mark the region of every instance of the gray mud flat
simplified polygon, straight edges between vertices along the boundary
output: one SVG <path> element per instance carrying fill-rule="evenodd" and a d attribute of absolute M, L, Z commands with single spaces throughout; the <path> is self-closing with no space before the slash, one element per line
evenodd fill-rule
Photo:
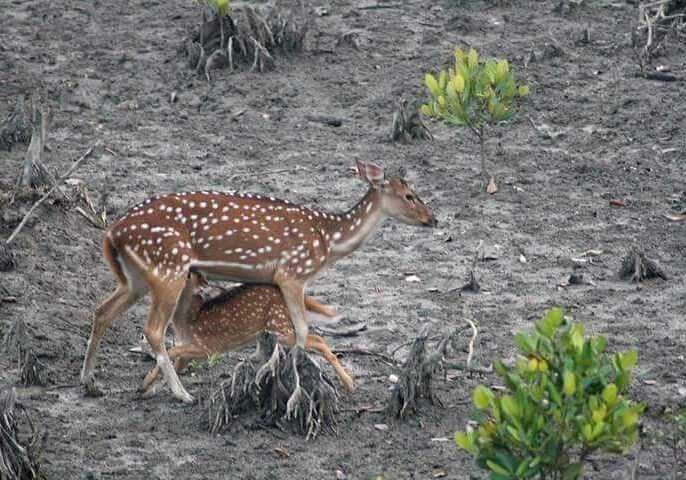
<path fill-rule="evenodd" d="M 671 222 L 661 216 L 685 200 L 684 83 L 653 82 L 636 77 L 637 58 L 629 37 L 638 11 L 623 2 L 590 2 L 563 17 L 552 12 L 556 1 L 514 1 L 504 7 L 466 1 L 462 7 L 447 7 L 448 2 L 402 1 L 397 8 L 359 9 L 369 1 L 314 2 L 330 12 L 315 19 L 319 50 L 277 60 L 277 70 L 269 73 L 214 71 L 211 92 L 204 78 L 192 76 L 176 48 L 200 20 L 197 8 L 188 1 L 102 2 L 56 0 L 50 3 L 4 0 L 0 9 L 0 117 L 13 108 L 15 96 L 42 88 L 56 109 L 48 140 L 47 167 L 61 173 L 98 138 L 118 155 L 92 158 L 73 176 L 86 182 L 96 202 L 107 192 L 109 219 L 115 219 L 129 206 L 152 194 L 183 189 L 234 189 L 264 193 L 334 210 L 350 207 L 365 190 L 347 171 L 356 159 L 373 160 L 390 169 L 402 166 L 439 218 L 439 228 L 429 231 L 386 222 L 362 249 L 312 282 L 309 292 L 369 328 L 356 337 L 328 339 L 334 347 L 356 346 L 389 355 L 430 324 L 436 336 L 461 324 L 466 313 L 478 321 L 480 332 L 476 360 L 482 364 L 514 355 L 512 336 L 552 305 L 562 305 L 591 332 L 607 336 L 611 349 L 638 348 L 639 370 L 630 394 L 649 405 L 637 479 L 669 478 L 674 468 L 672 449 L 655 432 L 669 430 L 662 411 L 686 402 L 686 337 L 684 285 L 686 222 Z M 48 478 L 197 479 L 276 479 L 335 478 L 338 470 L 348 478 L 466 478 L 475 470 L 471 459 L 454 446 L 451 435 L 470 419 L 470 392 L 478 383 L 497 384 L 496 376 L 452 372 L 435 386 L 446 407 L 424 407 L 419 415 L 383 431 L 373 425 L 386 421 L 381 414 L 358 410 L 386 399 L 392 367 L 377 357 L 347 354 L 341 360 L 359 385 L 354 395 L 341 395 L 340 436 L 323 435 L 312 441 L 258 425 L 249 415 L 238 417 L 226 433 L 214 437 L 205 432 L 200 407 L 179 405 L 166 389 L 150 401 L 137 398 L 136 390 L 151 363 L 128 349 L 138 342 L 148 305 L 142 301 L 114 324 L 105 337 L 95 375 L 106 396 L 87 399 L 76 385 L 94 308 L 115 286 L 99 252 L 101 233 L 65 204 L 47 202 L 16 240 L 17 269 L 0 275 L 0 285 L 16 302 L 0 304 L 0 334 L 19 316 L 27 323 L 38 357 L 49 368 L 49 387 L 18 388 L 20 400 L 48 436 L 42 463 Z M 514 125 L 497 133 L 487 147 L 501 190 L 492 197 L 479 192 L 478 149 L 467 133 L 430 123 L 436 141 L 399 146 L 388 142 L 392 108 L 401 96 L 421 95 L 420 78 L 449 59 L 455 45 L 476 47 L 481 54 L 507 57 L 533 91 Z M 664 267 L 670 280 L 630 284 L 616 279 L 623 255 L 636 244 Z M 235 353 L 213 368 L 203 366 L 181 377 L 189 392 L 201 398 L 230 373 L 241 354 Z M 593 459 L 587 478 L 624 479 L 635 463 L 635 451 L 624 457 Z M 459 296 L 453 289 L 463 285 L 479 240 L 493 260 L 478 264 L 482 293 Z M 10 192 L 25 150 L 0 151 L 0 191 Z M 32 202 L 20 197 L 13 206 L 1 203 L 0 237 L 6 238 Z M 685 46 L 672 39 L 656 62 L 683 77 Z M 559 287 L 575 269 L 570 259 L 592 249 L 604 251 L 576 269 L 596 285 Z M 357 31 L 361 49 L 334 47 L 340 34 Z M 306 120 L 310 114 L 347 118 L 340 128 Z M 8 359 L 0 359 L 0 382 L 13 383 L 18 379 Z M 625 207 L 610 206 L 612 198 L 626 201 Z M 581 42 L 584 29 L 591 31 L 590 43 Z M 686 478 L 686 465 L 682 461 L 677 478 Z M 552 133 L 543 136 L 528 120 Z M 422 281 L 404 281 L 410 272 Z M 406 347 L 395 355 L 400 363 Z"/>

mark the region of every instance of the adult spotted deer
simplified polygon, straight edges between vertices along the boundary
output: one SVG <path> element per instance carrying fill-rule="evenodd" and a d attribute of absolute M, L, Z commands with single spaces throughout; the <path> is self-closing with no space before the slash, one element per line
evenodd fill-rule
<path fill-rule="evenodd" d="M 228 290 L 206 301 L 198 292 L 199 283 L 195 275 L 191 274 L 187 287 L 190 297 L 190 310 L 187 318 L 174 318 L 175 344 L 169 351 L 169 357 L 178 373 L 191 359 L 206 359 L 209 355 L 238 349 L 255 342 L 259 334 L 264 331 L 275 333 L 278 341 L 288 346 L 295 346 L 295 337 L 287 306 L 278 287 L 271 285 L 242 285 Z M 348 391 L 353 391 L 354 385 L 351 378 L 331 351 L 324 339 L 316 335 L 308 334 L 305 347 L 322 355 L 333 368 Z M 306 311 L 332 317 L 335 313 L 311 297 L 305 296 Z M 159 373 L 159 367 L 154 367 L 148 374 L 143 383 L 143 394 L 148 394 Z M 146 273 L 146 279 L 152 285 L 159 283 L 159 278 Z"/>
<path fill-rule="evenodd" d="M 240 282 L 273 284 L 280 288 L 294 328 L 297 347 L 305 348 L 308 332 L 304 294 L 305 285 L 325 267 L 355 251 L 385 217 L 393 217 L 404 223 L 432 227 L 437 224 L 436 218 L 408 184 L 398 176 L 386 178 L 378 165 L 357 161 L 357 175 L 369 184 L 369 190 L 353 208 L 343 213 L 333 214 L 293 204 L 288 201 L 251 194 L 204 192 L 173 193 L 148 199 L 133 208 L 109 229 L 103 241 L 103 255 L 118 283 L 117 288 L 96 310 L 80 380 L 86 386 L 93 386 L 96 353 L 104 333 L 113 320 L 150 290 L 151 305 L 144 331 L 160 370 L 176 398 L 188 402 L 194 401 L 181 384 L 164 345 L 164 332 L 175 315 L 182 319 L 188 314 L 189 298 L 181 295 L 189 272 L 198 273 L 208 278 Z M 144 280 L 141 263 L 149 273 L 161 281 L 152 286 Z"/>

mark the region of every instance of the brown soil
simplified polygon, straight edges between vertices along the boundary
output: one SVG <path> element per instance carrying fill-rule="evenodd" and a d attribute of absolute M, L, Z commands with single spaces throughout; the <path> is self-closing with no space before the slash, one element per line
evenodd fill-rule
<path fill-rule="evenodd" d="M 393 169 L 402 166 L 440 218 L 437 230 L 416 229 L 387 221 L 364 247 L 313 282 L 308 293 L 337 306 L 348 318 L 368 322 L 368 329 L 355 338 L 328 339 L 336 347 L 354 346 L 388 354 L 432 324 L 435 337 L 459 325 L 467 314 L 479 322 L 478 363 L 513 355 L 512 335 L 552 305 L 562 305 L 592 333 L 607 335 L 611 349 L 637 348 L 641 360 L 630 395 L 649 404 L 640 457 L 596 457 L 588 469 L 588 479 L 629 478 L 628 470 L 638 464 L 638 479 L 667 478 L 674 470 L 673 450 L 657 432 L 669 432 L 662 410 L 685 403 L 686 388 L 684 270 L 686 266 L 685 223 L 671 222 L 661 216 L 684 199 L 686 89 L 683 82 L 656 82 L 637 78 L 637 53 L 630 44 L 637 8 L 624 2 L 586 2 L 563 17 L 552 12 L 556 2 L 519 0 L 501 6 L 465 1 L 462 6 L 415 0 L 393 2 L 394 8 L 360 9 L 374 3 L 364 0 L 320 2 L 329 15 L 315 18 L 318 44 L 299 56 L 277 59 L 277 71 L 264 73 L 213 71 L 213 87 L 191 73 L 176 48 L 199 22 L 199 10 L 189 1 L 5 1 L 0 16 L 0 116 L 12 109 L 17 95 L 43 89 L 55 108 L 46 155 L 48 168 L 59 175 L 98 138 L 118 155 L 95 155 L 74 176 L 86 182 L 96 204 L 106 195 L 110 221 L 148 195 L 183 189 L 234 189 L 266 193 L 334 210 L 350 206 L 365 190 L 347 171 L 356 159 L 373 160 Z M 266 479 L 335 478 L 338 469 L 349 478 L 434 478 L 466 478 L 475 468 L 471 459 L 452 444 L 452 433 L 470 419 L 470 390 L 479 383 L 498 383 L 495 376 L 454 372 L 435 386 L 446 407 L 425 406 L 419 415 L 384 431 L 374 427 L 385 419 L 378 413 L 355 413 L 354 409 L 386 399 L 392 367 L 377 357 L 345 354 L 341 360 L 359 384 L 355 394 L 341 396 L 340 436 L 325 435 L 308 442 L 295 435 L 257 427 L 250 415 L 237 418 L 227 433 L 214 437 L 204 431 L 204 411 L 175 402 L 166 388 L 152 400 L 140 400 L 135 391 L 151 363 L 128 349 L 139 341 L 148 303 L 136 305 L 106 333 L 96 376 L 107 395 L 88 399 L 76 384 L 95 306 L 114 286 L 100 254 L 100 235 L 68 202 L 47 202 L 13 244 L 18 267 L 0 275 L 0 295 L 17 301 L 0 303 L 0 335 L 16 317 L 26 320 L 38 359 L 49 368 L 49 387 L 18 388 L 20 399 L 48 437 L 42 463 L 48 478 L 235 478 Z M 487 147 L 501 190 L 491 197 L 480 192 L 478 148 L 468 133 L 431 123 L 435 141 L 405 145 L 389 143 L 392 110 L 401 96 L 422 96 L 422 74 L 448 60 L 454 46 L 474 46 L 483 54 L 507 57 L 533 91 L 512 127 L 498 131 Z M 633 284 L 617 279 L 622 257 L 635 244 L 663 266 L 670 279 Z M 202 366 L 181 377 L 191 393 L 201 398 L 232 370 L 240 354 L 231 354 L 217 367 Z M 685 46 L 672 37 L 655 63 L 686 77 Z M 6 238 L 34 199 L 23 195 L 10 207 L 1 199 L 0 237 Z M 1 153 L 0 188 L 8 193 L 17 174 L 25 146 Z M 477 264 L 481 293 L 459 295 L 480 239 L 492 261 Z M 334 47 L 340 34 L 355 30 L 361 48 Z M 339 128 L 307 120 L 309 114 L 347 118 Z M 574 270 L 595 285 L 558 287 Z M 16 383 L 18 373 L 0 358 L 0 382 Z M 571 260 L 591 248 L 604 251 L 575 268 Z M 408 352 L 404 347 L 395 354 L 399 364 Z M 624 200 L 626 206 L 610 206 L 610 199 Z M 683 459 L 676 479 L 686 476 Z M 532 124 L 550 131 L 546 139 Z M 404 281 L 410 272 L 422 281 Z M 591 42 L 581 42 L 587 28 Z"/>

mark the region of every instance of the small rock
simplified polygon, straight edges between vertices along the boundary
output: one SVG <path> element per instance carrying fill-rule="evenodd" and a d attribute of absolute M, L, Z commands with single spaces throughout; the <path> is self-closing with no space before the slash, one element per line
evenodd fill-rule
<path fill-rule="evenodd" d="M 386 431 L 389 429 L 388 425 L 384 424 L 375 424 L 374 426 L 377 430 L 382 431 Z"/>
<path fill-rule="evenodd" d="M 410 275 L 405 278 L 405 280 L 406 282 L 413 283 L 421 282 L 421 280 L 418 276 L 414 275 Z"/>
<path fill-rule="evenodd" d="M 347 478 L 345 474 L 342 470 L 338 469 L 336 471 L 336 479 L 339 480 L 344 480 Z"/>
<path fill-rule="evenodd" d="M 391 374 L 388 379 L 390 383 L 397 384 L 399 380 L 399 378 L 397 375 L 393 374 Z"/>

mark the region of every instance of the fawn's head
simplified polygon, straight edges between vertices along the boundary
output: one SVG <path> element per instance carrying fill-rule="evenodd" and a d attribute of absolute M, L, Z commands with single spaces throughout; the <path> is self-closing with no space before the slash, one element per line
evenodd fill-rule
<path fill-rule="evenodd" d="M 399 175 L 391 176 L 386 178 L 382 168 L 372 163 L 357 161 L 357 175 L 381 194 L 381 209 L 384 214 L 407 224 L 431 227 L 436 227 L 438 222 L 433 213 L 429 208 L 419 197 L 412 187 Z"/>

